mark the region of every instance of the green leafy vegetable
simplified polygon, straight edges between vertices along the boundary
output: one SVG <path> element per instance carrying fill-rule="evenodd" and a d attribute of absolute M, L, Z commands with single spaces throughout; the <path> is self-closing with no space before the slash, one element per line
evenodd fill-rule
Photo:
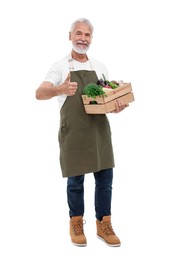
<path fill-rule="evenodd" d="M 105 96 L 106 93 L 105 92 L 103 89 L 103 87 L 98 85 L 94 83 L 89 83 L 91 84 L 86 85 L 83 90 L 83 93 L 89 97 L 94 98 L 96 98 L 98 96 Z"/>

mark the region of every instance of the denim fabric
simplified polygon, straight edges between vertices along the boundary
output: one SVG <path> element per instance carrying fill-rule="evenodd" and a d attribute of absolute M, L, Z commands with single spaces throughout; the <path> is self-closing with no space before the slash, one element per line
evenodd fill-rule
<path fill-rule="evenodd" d="M 111 208 L 112 192 L 113 170 L 114 169 L 105 169 L 107 170 L 102 170 L 98 172 L 93 173 L 95 180 L 95 207 L 96 219 L 101 220 L 103 216 L 106 216 L 111 215 Z M 84 183 L 85 175 L 79 175 L 81 176 L 69 177 L 68 176 L 67 183 L 67 197 L 69 208 L 69 213 L 70 217 L 73 216 L 77 216 L 84 215 Z"/>

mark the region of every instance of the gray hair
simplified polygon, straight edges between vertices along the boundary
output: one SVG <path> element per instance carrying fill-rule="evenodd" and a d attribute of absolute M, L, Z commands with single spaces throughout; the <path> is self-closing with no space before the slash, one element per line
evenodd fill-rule
<path fill-rule="evenodd" d="M 85 18 L 80 18 L 76 20 L 72 23 L 70 30 L 70 32 L 73 32 L 75 28 L 78 23 L 84 23 L 88 25 L 91 31 L 92 34 L 94 29 L 93 26 L 89 20 Z"/>

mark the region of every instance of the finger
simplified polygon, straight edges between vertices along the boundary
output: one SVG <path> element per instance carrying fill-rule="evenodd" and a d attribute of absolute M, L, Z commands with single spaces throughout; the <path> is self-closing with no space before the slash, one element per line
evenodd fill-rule
<path fill-rule="evenodd" d="M 70 85 L 71 87 L 76 88 L 77 88 L 78 84 L 77 82 L 71 82 Z"/>
<path fill-rule="evenodd" d="M 122 104 L 122 102 L 118 99 L 116 99 L 116 103 L 115 101 L 116 107 L 120 107 Z"/>
<path fill-rule="evenodd" d="M 70 83 L 70 81 L 71 76 L 69 72 L 65 81 L 69 81 Z"/>

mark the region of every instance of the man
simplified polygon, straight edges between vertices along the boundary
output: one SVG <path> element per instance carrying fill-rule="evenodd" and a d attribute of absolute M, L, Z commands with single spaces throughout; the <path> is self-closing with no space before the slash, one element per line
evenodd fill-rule
<path fill-rule="evenodd" d="M 45 100 L 57 96 L 60 107 L 60 124 L 59 133 L 60 161 L 63 177 L 67 177 L 67 197 L 69 209 L 70 223 L 70 233 L 72 244 L 79 246 L 87 246 L 87 240 L 83 228 L 84 204 L 84 182 L 85 174 L 89 173 L 93 173 L 95 180 L 95 204 L 96 220 L 97 236 L 110 246 L 120 246 L 120 240 L 116 235 L 111 225 L 111 208 L 112 186 L 114 159 L 112 146 L 110 126 L 106 115 L 90 115 L 85 112 L 81 96 L 83 93 L 84 86 L 90 83 L 96 83 L 103 73 L 107 79 L 108 77 L 107 69 L 103 64 L 96 60 L 88 57 L 87 52 L 91 44 L 93 33 L 93 27 L 89 20 L 82 18 L 75 21 L 72 25 L 69 34 L 69 39 L 72 43 L 72 49 L 71 53 L 61 60 L 53 65 L 47 74 L 45 80 L 36 91 L 36 98 L 39 100 Z M 128 106 L 120 103 L 116 101 L 116 108 L 114 112 L 120 112 Z"/>

